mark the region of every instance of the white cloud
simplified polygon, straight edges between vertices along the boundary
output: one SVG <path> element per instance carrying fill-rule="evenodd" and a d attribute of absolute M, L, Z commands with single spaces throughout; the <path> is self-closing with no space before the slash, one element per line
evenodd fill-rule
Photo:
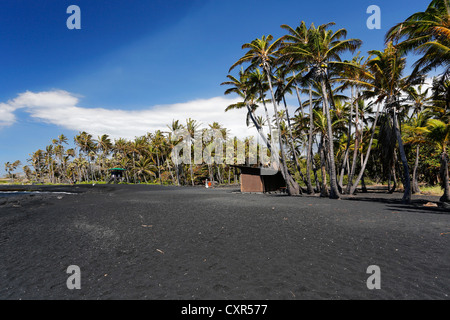
<path fill-rule="evenodd" d="M 0 103 L 0 128 L 3 126 L 7 126 L 12 125 L 16 120 L 16 116 L 15 118 L 14 112 L 16 108 L 8 104 L 2 103 Z"/>
<path fill-rule="evenodd" d="M 0 103 L 0 126 L 12 125 L 17 120 L 14 114 L 15 110 L 22 109 L 29 113 L 32 118 L 75 131 L 86 131 L 96 137 L 103 134 L 107 134 L 114 138 L 123 138 L 130 139 L 157 130 L 168 131 L 167 125 L 171 124 L 172 120 L 179 120 L 183 125 L 188 117 L 198 121 L 203 125 L 200 127 L 206 127 L 216 121 L 229 130 L 232 136 L 242 137 L 256 134 L 255 128 L 246 128 L 246 109 L 228 111 L 224 111 L 227 106 L 239 100 L 222 97 L 216 97 L 208 99 L 200 99 L 183 103 L 164 105 L 152 106 L 142 110 L 135 110 L 95 108 L 80 107 L 80 99 L 70 92 L 59 90 L 33 93 L 28 91 L 5 103 Z"/>

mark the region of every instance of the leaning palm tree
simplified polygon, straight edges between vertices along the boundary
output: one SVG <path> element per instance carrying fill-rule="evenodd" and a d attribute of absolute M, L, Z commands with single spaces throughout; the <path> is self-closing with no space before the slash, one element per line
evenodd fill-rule
<path fill-rule="evenodd" d="M 11 179 L 12 183 L 14 183 L 15 174 L 13 173 L 17 168 L 17 167 L 21 165 L 21 162 L 18 160 L 12 163 L 8 162 L 5 163 L 5 171 L 6 171 L 9 178 Z"/>
<path fill-rule="evenodd" d="M 278 105 L 276 101 L 271 78 L 273 66 L 274 66 L 277 52 L 281 44 L 281 39 L 278 39 L 272 42 L 273 38 L 272 34 L 267 36 L 263 36 L 259 39 L 256 39 L 249 43 L 242 44 L 242 49 L 248 49 L 245 55 L 232 65 L 229 70 L 230 71 L 239 65 L 246 63 L 250 64 L 247 70 L 254 70 L 261 66 L 265 74 L 268 83 L 273 105 L 277 129 L 279 144 L 280 142 L 280 162 L 281 172 L 286 182 L 288 195 L 295 195 L 300 194 L 301 190 L 297 182 L 293 178 L 288 169 L 286 159 L 284 148 L 282 144 L 280 121 L 278 115 Z"/>
<path fill-rule="evenodd" d="M 386 117 L 386 121 L 391 121 L 393 130 L 394 137 L 397 141 L 398 149 L 403 167 L 404 179 L 403 177 L 404 191 L 402 202 L 409 203 L 411 199 L 411 193 L 409 169 L 401 133 L 399 118 L 399 114 L 401 107 L 400 100 L 401 94 L 407 90 L 411 86 L 410 77 L 403 77 L 403 73 L 406 66 L 406 59 L 391 42 L 388 44 L 384 51 L 374 50 L 369 53 L 375 56 L 368 64 L 375 74 L 373 95 L 377 97 L 377 102 L 384 102 L 385 112 L 391 115 L 391 117 Z"/>
<path fill-rule="evenodd" d="M 259 89 L 255 88 L 254 78 L 250 79 L 250 72 L 246 72 L 241 68 L 239 72 L 239 77 L 237 78 L 231 75 L 227 75 L 228 80 L 220 84 L 231 86 L 224 93 L 225 95 L 236 94 L 243 100 L 229 105 L 225 110 L 226 112 L 235 109 L 247 108 L 247 118 L 246 123 L 248 127 L 251 120 L 259 135 L 267 146 L 269 150 L 271 150 L 271 146 L 265 135 L 263 130 L 264 124 L 268 124 L 266 115 L 266 120 L 260 121 L 260 117 L 255 115 L 255 113 L 259 106 L 260 99 L 258 96 Z"/>
<path fill-rule="evenodd" d="M 362 86 L 357 82 L 366 80 L 370 75 L 367 66 L 368 59 L 360 56 L 360 52 L 358 52 L 351 60 L 345 61 L 346 63 L 340 71 L 336 80 L 337 81 L 343 83 L 342 89 L 350 88 L 351 95 L 350 98 L 350 107 L 347 138 L 346 147 L 346 153 L 344 157 L 342 166 L 345 167 L 345 161 L 348 165 L 348 183 L 345 192 L 349 193 L 352 186 L 353 177 L 355 173 L 359 146 L 362 142 L 362 123 L 360 115 L 360 108 L 364 103 L 360 93 Z M 352 136 L 353 138 L 353 154 L 350 161 L 349 147 L 352 143 Z M 354 134 L 351 132 L 354 125 Z"/>
<path fill-rule="evenodd" d="M 329 74 L 345 65 L 341 60 L 340 55 L 348 51 L 353 52 L 362 44 L 361 40 L 357 39 L 344 39 L 348 32 L 344 29 L 340 29 L 334 32 L 328 28 L 334 25 L 333 21 L 331 23 L 321 25 L 316 28 L 313 23 L 308 30 L 301 28 L 302 32 L 301 37 L 291 36 L 285 37 L 285 44 L 283 48 L 283 56 L 287 59 L 292 59 L 298 63 L 304 65 L 303 69 L 309 71 L 304 77 L 304 81 L 317 81 L 321 86 L 323 97 L 323 112 L 327 119 L 327 147 L 329 162 L 330 188 L 330 198 L 340 198 L 340 194 L 338 189 L 333 141 L 332 121 L 330 113 L 330 104 L 333 105 L 332 98 Z M 293 30 L 292 28 L 287 30 Z"/>
<path fill-rule="evenodd" d="M 288 81 L 286 78 L 286 73 L 291 70 L 284 65 L 283 65 L 278 68 L 274 77 L 276 87 L 275 96 L 277 100 L 277 103 L 283 102 L 284 110 L 279 113 L 283 115 L 280 119 L 286 119 L 287 124 L 286 127 L 286 135 L 290 138 L 285 140 L 287 140 L 290 147 L 292 156 L 297 167 L 299 174 L 307 185 L 308 183 L 302 173 L 298 152 L 295 143 L 296 139 L 294 139 L 292 132 L 292 128 L 291 119 L 288 106 L 286 100 L 286 94 L 288 93 L 292 94 L 293 87 L 296 87 L 297 97 L 300 107 L 301 114 L 303 118 L 303 110 L 298 87 L 295 86 L 296 81 L 296 77 L 291 77 Z"/>
<path fill-rule="evenodd" d="M 368 89 L 363 92 L 363 98 L 375 98 L 374 102 L 377 106 L 377 113 L 373 124 L 376 125 L 379 113 L 378 108 L 379 104 L 384 104 L 384 112 L 390 116 L 382 118 L 390 123 L 385 124 L 387 128 L 392 128 L 391 133 L 393 134 L 386 140 L 393 147 L 392 140 L 397 141 L 398 149 L 403 167 L 404 175 L 403 181 L 404 187 L 404 193 L 402 201 L 408 204 L 411 200 L 410 178 L 408 164 L 400 129 L 399 114 L 402 108 L 406 108 L 408 106 L 402 105 L 401 96 L 412 85 L 418 84 L 422 81 L 422 77 L 403 76 L 406 65 L 406 59 L 402 53 L 390 42 L 383 51 L 377 50 L 368 51 L 372 58 L 366 64 L 371 73 L 367 73 L 367 79 L 363 80 L 352 80 Z M 362 176 L 367 163 L 368 153 L 357 178 L 350 192 L 354 192 L 358 183 Z M 375 132 L 375 126 L 373 126 L 373 132 Z M 369 147 L 368 152 L 371 152 Z"/>

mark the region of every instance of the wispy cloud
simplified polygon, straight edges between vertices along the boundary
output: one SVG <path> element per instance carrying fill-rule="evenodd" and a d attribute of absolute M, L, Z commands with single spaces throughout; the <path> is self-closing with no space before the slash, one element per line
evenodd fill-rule
<path fill-rule="evenodd" d="M 204 128 L 216 121 L 229 130 L 232 136 L 244 137 L 255 134 L 255 128 L 247 128 L 245 124 L 246 110 L 233 110 L 228 112 L 224 111 L 227 106 L 238 101 L 237 100 L 223 97 L 216 97 L 208 99 L 200 99 L 183 103 L 152 106 L 139 110 L 92 108 L 81 106 L 80 97 L 64 90 L 55 90 L 43 92 L 26 92 L 19 94 L 16 98 L 4 103 L 0 103 L 0 126 L 9 126 L 20 120 L 15 115 L 15 111 L 19 109 L 25 110 L 34 119 L 75 131 L 86 131 L 95 136 L 107 134 L 114 138 L 122 137 L 129 139 L 157 130 L 168 131 L 167 126 L 174 120 L 179 120 L 183 124 L 189 118 L 199 121 Z"/>
<path fill-rule="evenodd" d="M 17 109 L 12 106 L 8 104 L 4 103 L 0 103 L 0 127 L 12 125 L 16 120 L 16 118 L 13 112 Z"/>

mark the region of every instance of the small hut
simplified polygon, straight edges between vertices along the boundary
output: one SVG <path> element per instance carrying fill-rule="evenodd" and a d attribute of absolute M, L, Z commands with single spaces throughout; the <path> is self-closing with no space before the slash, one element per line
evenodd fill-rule
<path fill-rule="evenodd" d="M 126 170 L 122 168 L 112 168 L 107 170 L 110 172 L 110 179 L 108 180 L 108 184 L 112 183 L 113 181 L 115 185 L 117 183 L 123 179 L 123 172 Z"/>
<path fill-rule="evenodd" d="M 235 166 L 241 170 L 240 179 L 240 186 L 241 192 L 258 192 L 265 193 L 263 192 L 286 191 L 286 183 L 280 171 L 262 167 Z"/>

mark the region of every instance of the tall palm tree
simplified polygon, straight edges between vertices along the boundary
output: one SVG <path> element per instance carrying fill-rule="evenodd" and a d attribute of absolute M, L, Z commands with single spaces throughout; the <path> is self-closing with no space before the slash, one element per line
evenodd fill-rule
<path fill-rule="evenodd" d="M 284 62 L 293 73 L 294 82 L 297 96 L 299 101 L 301 114 L 303 114 L 304 105 L 301 105 L 300 96 L 298 89 L 298 85 L 305 86 L 309 86 L 309 103 L 304 104 L 309 106 L 309 126 L 306 161 L 306 186 L 308 195 L 314 192 L 311 181 L 312 152 L 314 125 L 314 119 L 312 99 L 312 85 L 311 80 L 308 84 L 303 82 L 302 76 L 304 72 L 308 71 L 308 66 L 303 59 L 297 60 L 293 57 L 287 57 L 285 60 L 282 54 L 279 62 Z M 296 29 L 284 24 L 280 26 L 289 33 L 282 37 L 283 42 L 283 46 L 289 46 L 295 44 L 307 45 L 310 31 L 307 27 L 306 24 L 303 20 L 300 25 L 295 28 Z"/>
<path fill-rule="evenodd" d="M 188 135 L 188 144 L 191 151 L 192 141 L 195 141 L 199 128 L 201 124 L 196 121 L 198 120 L 194 120 L 190 118 L 186 120 L 186 128 Z M 192 154 L 193 153 L 189 154 L 189 163 L 190 177 L 192 185 L 193 186 L 195 185 L 194 180 L 194 173 L 192 165 Z"/>
<path fill-rule="evenodd" d="M 383 51 L 377 50 L 373 50 L 369 51 L 370 59 L 367 64 L 371 74 L 367 73 L 367 79 L 363 80 L 353 80 L 357 83 L 368 88 L 363 93 L 363 98 L 375 98 L 374 102 L 378 105 L 384 103 L 384 112 L 391 116 L 382 118 L 391 122 L 386 128 L 392 127 L 393 131 L 393 135 L 392 139 L 396 139 L 401 160 L 403 167 L 403 174 L 404 194 L 402 200 L 405 204 L 411 202 L 411 193 L 409 169 L 400 129 L 399 114 L 402 108 L 401 96 L 412 85 L 418 84 L 422 81 L 422 77 L 403 76 L 406 65 L 406 59 L 396 47 L 390 41 Z M 351 189 L 351 193 L 354 192 L 365 168 L 365 164 L 362 164 L 361 172 L 358 176 L 356 181 Z M 374 122 L 378 121 L 378 112 Z M 403 105 L 404 109 L 408 105 Z"/>
<path fill-rule="evenodd" d="M 168 137 L 168 144 L 169 149 L 173 150 L 177 143 L 178 144 L 181 140 L 181 138 L 177 140 L 175 139 L 176 133 L 184 128 L 184 127 L 180 122 L 179 120 L 172 120 L 171 124 L 167 126 L 169 130 Z M 172 158 L 172 163 L 174 164 L 175 168 L 176 177 L 177 185 L 180 186 L 182 173 L 182 166 L 178 158 Z M 177 153 L 176 155 L 171 155 L 177 157 L 178 157 Z"/>
<path fill-rule="evenodd" d="M 43 174 L 45 170 L 45 158 L 44 151 L 40 149 L 39 149 L 31 154 L 30 155 L 30 159 L 28 159 L 34 169 L 35 175 L 35 177 L 38 182 L 42 182 L 43 176 Z"/>
<path fill-rule="evenodd" d="M 292 91 L 295 86 L 296 93 L 299 104 L 299 108 L 301 112 L 302 119 L 304 115 L 300 95 L 300 91 L 296 85 L 296 77 L 292 76 L 289 80 L 285 77 L 287 72 L 291 71 L 287 66 L 281 65 L 276 72 L 276 76 L 275 74 L 274 77 L 276 87 L 275 96 L 277 100 L 277 103 L 283 102 L 284 110 L 280 112 L 280 119 L 286 119 L 286 135 L 287 144 L 290 146 L 291 152 L 299 174 L 306 184 L 308 183 L 304 177 L 301 169 L 299 157 L 296 146 L 296 141 L 292 133 L 292 129 L 291 118 L 289 113 L 289 109 L 286 100 L 286 93 L 292 94 Z"/>
<path fill-rule="evenodd" d="M 281 39 L 278 39 L 272 42 L 273 38 L 272 34 L 267 36 L 263 36 L 259 39 L 256 39 L 249 43 L 242 44 L 242 49 L 249 49 L 243 57 L 242 57 L 230 67 L 230 71 L 239 65 L 246 63 L 250 64 L 247 70 L 253 70 L 258 68 L 258 66 L 262 66 L 268 83 L 275 115 L 281 157 L 280 158 L 280 163 L 281 171 L 287 185 L 287 191 L 289 195 L 295 195 L 300 194 L 301 190 L 297 182 L 293 178 L 288 169 L 284 149 L 282 142 L 280 123 L 278 116 L 278 105 L 276 101 L 271 78 L 272 76 L 272 69 L 275 64 L 275 62 L 277 51 L 281 44 Z"/>
<path fill-rule="evenodd" d="M 363 87 L 357 82 L 366 80 L 369 76 L 367 68 L 367 62 L 370 60 L 360 56 L 360 51 L 350 60 L 345 60 L 346 63 L 340 71 L 336 81 L 343 83 L 342 89 L 350 88 L 351 93 L 350 100 L 350 111 L 348 115 L 348 129 L 346 147 L 346 152 L 343 160 L 342 167 L 345 168 L 345 161 L 348 165 L 350 167 L 348 171 L 348 183 L 344 193 L 350 193 L 352 185 L 353 177 L 355 173 L 359 147 L 361 143 L 362 133 L 362 123 L 360 115 L 360 106 L 364 103 L 361 98 L 360 89 Z M 352 142 L 352 136 L 354 145 L 352 158 L 350 166 L 350 156 L 349 148 Z"/>
<path fill-rule="evenodd" d="M 405 144 L 411 144 L 416 150 L 416 154 L 412 176 L 412 194 L 420 193 L 420 190 L 418 182 L 418 176 L 417 172 L 419 165 L 420 146 L 427 142 L 425 134 L 427 131 L 426 125 L 431 115 L 428 112 L 422 111 L 418 113 L 405 124 L 403 131 L 405 138 Z"/>
<path fill-rule="evenodd" d="M 330 165 L 330 157 L 326 155 L 326 147 L 327 143 L 326 138 L 328 131 L 328 123 L 327 118 L 324 114 L 322 110 L 314 110 L 314 117 L 315 121 L 314 123 L 315 127 L 320 134 L 320 141 L 319 145 L 318 150 L 320 156 L 321 168 L 322 182 L 321 189 L 321 193 L 320 191 L 322 197 L 329 196 L 328 187 L 327 189 L 326 169 L 327 165 L 326 164 Z M 332 124 L 333 128 L 345 120 L 342 119 L 338 119 L 335 118 Z"/>
<path fill-rule="evenodd" d="M 257 131 L 269 150 L 271 150 L 271 145 L 264 133 L 263 126 L 265 122 L 268 126 L 266 114 L 266 121 L 259 121 L 255 113 L 258 107 L 258 103 L 261 102 L 261 98 L 257 94 L 260 90 L 255 88 L 254 78 L 250 80 L 250 72 L 244 71 L 242 67 L 239 73 L 239 77 L 237 78 L 231 75 L 226 75 L 229 80 L 220 84 L 225 85 L 232 86 L 224 92 L 225 95 L 236 94 L 243 100 L 230 105 L 225 110 L 226 112 L 235 109 L 247 108 L 247 126 L 249 126 L 249 120 L 251 120 Z"/>
<path fill-rule="evenodd" d="M 97 147 L 100 152 L 101 150 L 101 160 L 100 158 L 101 164 L 101 171 L 105 172 L 105 160 L 107 156 L 111 150 L 113 146 L 113 145 L 110 138 L 108 134 L 104 134 L 100 136 L 99 136 L 96 142 L 97 142 Z"/>
<path fill-rule="evenodd" d="M 74 141 L 77 146 L 78 146 L 79 150 L 79 157 L 81 157 L 81 154 L 84 153 L 88 163 L 88 169 L 87 178 L 93 180 L 93 175 L 91 163 L 91 158 L 90 153 L 96 151 L 97 146 L 94 140 L 92 135 L 84 131 L 83 131 L 74 137 Z"/>
<path fill-rule="evenodd" d="M 265 72 L 261 72 L 260 68 L 256 68 L 252 70 L 246 70 L 248 73 L 248 84 L 250 87 L 250 91 L 254 93 L 259 95 L 258 102 L 262 103 L 265 114 L 267 126 L 268 126 L 268 133 L 271 137 L 273 133 L 272 124 L 267 107 L 266 91 L 269 89 L 267 78 Z"/>
<path fill-rule="evenodd" d="M 348 51 L 353 52 L 362 44 L 361 40 L 357 39 L 344 39 L 348 32 L 344 29 L 340 29 L 334 32 L 328 28 L 334 25 L 334 22 L 321 25 L 316 28 L 313 23 L 306 32 L 303 22 L 301 38 L 292 35 L 285 37 L 286 43 L 283 48 L 283 55 L 288 58 L 292 58 L 300 64 L 304 65 L 304 69 L 309 71 L 303 79 L 317 81 L 321 86 L 323 97 L 323 110 L 327 120 L 327 149 L 329 157 L 330 193 L 330 198 L 340 198 L 340 194 L 338 190 L 333 140 L 332 122 L 330 112 L 330 103 L 333 103 L 331 97 L 330 74 L 345 65 L 341 60 L 340 55 Z M 287 30 L 295 30 L 291 28 Z"/>

